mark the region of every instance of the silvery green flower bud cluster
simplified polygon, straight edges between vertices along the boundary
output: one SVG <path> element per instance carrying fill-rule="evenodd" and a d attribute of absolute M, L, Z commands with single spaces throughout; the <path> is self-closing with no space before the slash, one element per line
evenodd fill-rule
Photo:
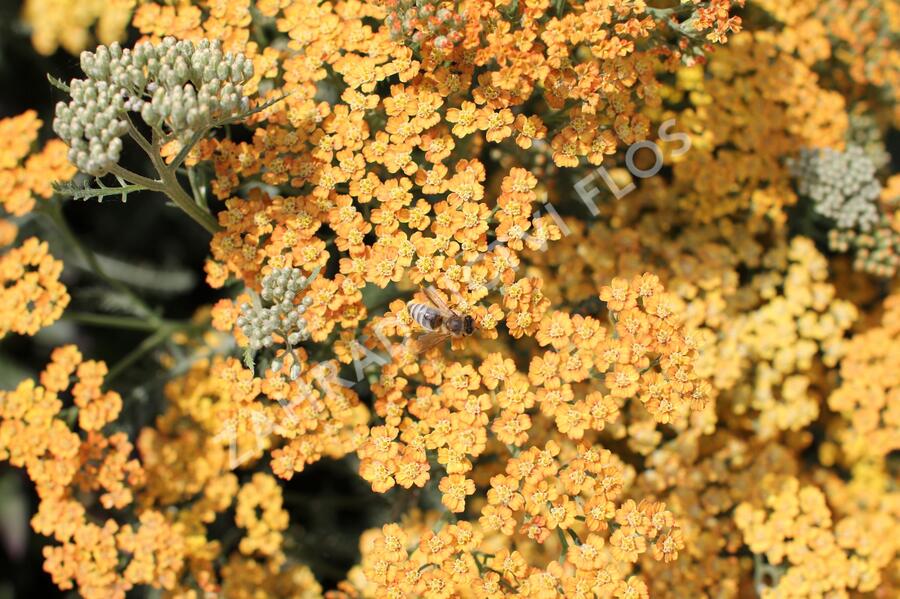
<path fill-rule="evenodd" d="M 242 86 L 253 74 L 252 61 L 240 53 L 224 53 L 219 41 L 203 40 L 196 44 L 167 37 L 158 46 L 144 41 L 131 50 L 122 48 L 116 43 L 80 54 L 81 67 L 88 78 L 72 80 L 69 85 L 71 101 L 57 103 L 54 130 L 70 147 L 69 160 L 81 170 L 96 176 L 103 176 L 119 159 L 122 147 L 121 137 L 128 131 L 128 113 L 138 113 L 146 124 L 163 132 L 167 140 L 174 137 L 184 143 L 196 133 L 202 133 L 227 118 L 248 110 L 248 99 L 244 96 Z"/>
<path fill-rule="evenodd" d="M 241 315 L 237 320 L 237 324 L 248 339 L 250 351 L 254 353 L 264 348 L 272 348 L 276 343 L 274 337 L 277 335 L 286 341 L 289 353 L 293 353 L 293 347 L 308 339 L 310 335 L 304 314 L 313 301 L 309 295 L 298 301 L 298 295 L 311 281 L 297 268 L 274 269 L 263 279 L 260 305 L 245 303 L 240 306 Z M 299 375 L 299 365 L 295 361 L 291 371 L 292 379 Z M 270 367 L 276 371 L 281 369 L 282 364 L 280 360 L 275 360 Z"/>
<path fill-rule="evenodd" d="M 879 277 L 890 278 L 896 274 L 900 265 L 900 234 L 894 230 L 887 219 L 883 217 L 871 232 L 863 233 L 852 230 L 831 229 L 828 238 L 830 250 L 838 252 L 852 252 L 854 256 L 853 269 Z"/>
<path fill-rule="evenodd" d="M 877 121 L 872 115 L 864 113 L 850 113 L 849 118 L 849 125 L 846 138 L 849 145 L 860 146 L 870 158 L 878 171 L 890 164 L 891 157 L 885 146 L 882 131 Z"/>
<path fill-rule="evenodd" d="M 446 52 L 452 51 L 455 45 L 463 39 L 466 22 L 464 13 L 459 13 L 453 3 L 443 0 L 390 0 L 384 4 L 387 10 L 385 21 L 392 39 L 420 46 L 429 41 L 437 48 Z"/>
<path fill-rule="evenodd" d="M 799 194 L 810 199 L 816 212 L 834 221 L 837 228 L 870 231 L 880 219 L 877 201 L 881 191 L 881 186 L 877 179 L 875 166 L 862 149 L 856 146 L 850 146 L 843 152 L 828 149 L 802 150 L 798 159 L 789 162 L 790 169 L 797 181 Z"/>

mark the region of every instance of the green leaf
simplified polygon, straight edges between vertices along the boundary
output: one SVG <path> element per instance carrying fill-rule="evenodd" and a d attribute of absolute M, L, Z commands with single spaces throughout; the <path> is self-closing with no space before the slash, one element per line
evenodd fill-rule
<path fill-rule="evenodd" d="M 220 122 L 215 126 L 220 126 L 239 122 L 264 111 L 275 104 L 285 99 L 289 94 L 285 94 L 277 98 L 272 99 L 258 106 L 251 108 L 244 112 L 239 113 Z"/>
<path fill-rule="evenodd" d="M 127 314 L 140 317 L 148 317 L 148 310 L 135 301 L 133 297 L 123 292 L 103 287 L 91 287 L 80 291 L 80 298 L 86 304 L 93 304 L 99 311 L 116 314 Z"/>
<path fill-rule="evenodd" d="M 98 187 L 91 187 L 86 181 L 80 185 L 76 182 L 53 182 L 52 187 L 56 194 L 76 200 L 84 200 L 97 199 L 101 204 L 104 198 L 112 196 L 119 196 L 124 204 L 127 200 L 128 194 L 148 190 L 144 186 L 135 184 L 129 185 L 106 186 L 98 177 L 95 181 Z"/>
<path fill-rule="evenodd" d="M 47 78 L 50 84 L 54 87 L 67 94 L 69 94 L 70 90 L 69 86 L 65 84 L 65 83 L 49 74 L 47 74 Z"/>
<path fill-rule="evenodd" d="M 243 361 L 246 367 L 251 371 L 255 371 L 255 353 L 249 346 L 244 349 L 243 356 Z"/>
<path fill-rule="evenodd" d="M 16 559 L 21 559 L 26 551 L 29 537 L 29 532 L 27 524 L 30 515 L 24 491 L 20 480 L 17 475 L 10 472 L 0 478 L 0 538 L 8 555 Z"/>
<path fill-rule="evenodd" d="M 318 265 L 311 273 L 307 278 L 306 284 L 304 285 L 304 289 L 308 287 L 316 278 L 320 272 L 322 267 Z"/>
<path fill-rule="evenodd" d="M 140 262 L 126 261 L 104 255 L 97 254 L 97 258 L 103 269 L 109 276 L 125 283 L 130 286 L 145 289 L 155 294 L 165 295 L 187 292 L 194 288 L 197 278 L 194 272 L 188 269 L 171 266 L 158 266 Z"/>
<path fill-rule="evenodd" d="M 567 0 L 555 0 L 555 8 L 557 17 L 562 17 L 565 10 L 567 4 Z"/>
<path fill-rule="evenodd" d="M 30 371 L 15 361 L 15 358 L 4 354 L 0 354 L 0 390 L 8 390 L 15 389 L 22 380 L 34 376 L 34 373 Z"/>
<path fill-rule="evenodd" d="M 250 297 L 251 301 L 251 304 L 255 310 L 261 310 L 263 306 L 262 305 L 262 301 L 260 297 L 254 290 L 250 288 L 246 288 L 245 290 Z"/>

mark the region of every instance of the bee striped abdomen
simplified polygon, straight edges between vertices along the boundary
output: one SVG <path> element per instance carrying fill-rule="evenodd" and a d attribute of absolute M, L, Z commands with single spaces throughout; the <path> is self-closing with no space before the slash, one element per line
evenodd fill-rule
<path fill-rule="evenodd" d="M 427 305 L 415 303 L 411 303 L 408 307 L 409 312 L 414 321 L 424 328 L 433 331 L 440 329 L 443 324 L 443 316 L 436 310 Z"/>

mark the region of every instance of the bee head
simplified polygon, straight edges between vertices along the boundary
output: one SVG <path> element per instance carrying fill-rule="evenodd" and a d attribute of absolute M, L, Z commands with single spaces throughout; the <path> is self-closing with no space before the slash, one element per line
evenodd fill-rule
<path fill-rule="evenodd" d="M 474 320 L 472 316 L 464 316 L 463 326 L 465 335 L 469 335 L 473 334 L 474 330 Z"/>

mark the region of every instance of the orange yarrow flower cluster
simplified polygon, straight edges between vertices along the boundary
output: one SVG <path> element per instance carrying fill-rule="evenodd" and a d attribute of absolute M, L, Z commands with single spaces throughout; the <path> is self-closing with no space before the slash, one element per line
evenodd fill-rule
<path fill-rule="evenodd" d="M 134 449 L 124 432 L 106 434 L 101 430 L 117 417 L 122 406 L 118 393 L 101 391 L 106 368 L 102 362 L 84 361 L 75 346 L 65 346 L 55 350 L 39 382 L 27 378 L 14 390 L 0 392 L 0 458 L 26 470 L 36 487 L 41 502 L 31 524 L 36 532 L 54 538 L 57 543 L 44 548 L 45 568 L 62 590 L 77 587 L 84 597 L 122 597 L 134 586 L 146 584 L 170 590 L 181 567 L 185 542 L 178 529 L 162 513 L 151 510 L 141 511 L 137 523 L 121 525 L 109 510 L 125 510 L 134 504 L 136 491 L 144 482 L 144 473 L 138 461 L 132 457 Z M 83 497 L 97 497 L 97 510 L 106 515 L 99 518 L 89 516 L 88 509 L 96 509 Z M 77 414 L 78 428 L 73 430 L 68 423 L 73 413 Z"/>
<path fill-rule="evenodd" d="M 748 546 L 755 554 L 764 555 L 768 563 L 781 568 L 783 574 L 771 586 L 762 588 L 761 597 L 824 595 L 830 593 L 845 594 L 854 590 L 864 593 L 874 591 L 881 581 L 881 571 L 893 560 L 897 550 L 896 534 L 873 547 L 866 537 L 874 530 L 898 530 L 896 515 L 875 511 L 866 514 L 835 518 L 827 503 L 825 494 L 816 486 L 803 485 L 795 478 L 788 478 L 767 494 L 764 507 L 757 508 L 748 503 L 738 505 L 734 518 Z"/>
<path fill-rule="evenodd" d="M 30 153 L 42 124 L 35 111 L 30 110 L 17 116 L 0 120 L 0 206 L 11 216 L 21 216 L 31 211 L 35 204 L 35 196 L 47 200 L 53 195 L 51 184 L 58 181 L 65 181 L 72 178 L 76 172 L 75 167 L 68 162 L 67 155 L 68 148 L 62 140 L 54 139 L 46 143 L 40 152 Z"/>
<path fill-rule="evenodd" d="M 508 463 L 505 474 L 493 476 L 486 506 L 479 522 L 462 521 L 431 525 L 411 519 L 402 524 L 391 523 L 363 535 L 361 571 L 375 594 L 448 596 L 456 592 L 472 592 L 476 597 L 496 598 L 517 594 L 536 597 L 563 592 L 568 596 L 647 597 L 647 584 L 638 576 L 630 575 L 631 565 L 640 554 L 647 553 L 661 561 L 672 561 L 683 546 L 680 531 L 663 504 L 643 500 L 639 505 L 630 500 L 616 504 L 622 489 L 622 466 L 606 451 L 598 451 L 584 446 L 571 455 L 567 467 L 558 456 L 560 448 L 551 442 L 542 449 L 533 446 Z M 543 545 L 553 545 L 561 552 L 560 559 L 543 564 L 530 563 Z M 497 533 L 510 542 L 515 532 L 519 532 L 514 544 L 497 549 Z"/>
<path fill-rule="evenodd" d="M 900 334 L 900 297 L 893 295 L 884 300 L 885 311 L 880 325 L 857 335 L 847 344 L 846 353 L 840 365 L 841 385 L 828 397 L 828 406 L 841 415 L 845 422 L 844 430 L 838 432 L 841 450 L 853 461 L 864 458 L 883 458 L 900 448 L 900 395 L 900 382 L 897 378 L 899 371 L 900 349 L 897 345 Z"/>
<path fill-rule="evenodd" d="M 48 253 L 48 244 L 31 236 L 20 246 L 9 251 L 0 258 L 0 287 L 4 291 L 0 297 L 0 338 L 10 331 L 25 335 L 33 335 L 43 327 L 47 326 L 58 320 L 69 303 L 70 297 L 64 284 L 59 281 L 63 266 L 61 261 L 55 259 Z"/>

